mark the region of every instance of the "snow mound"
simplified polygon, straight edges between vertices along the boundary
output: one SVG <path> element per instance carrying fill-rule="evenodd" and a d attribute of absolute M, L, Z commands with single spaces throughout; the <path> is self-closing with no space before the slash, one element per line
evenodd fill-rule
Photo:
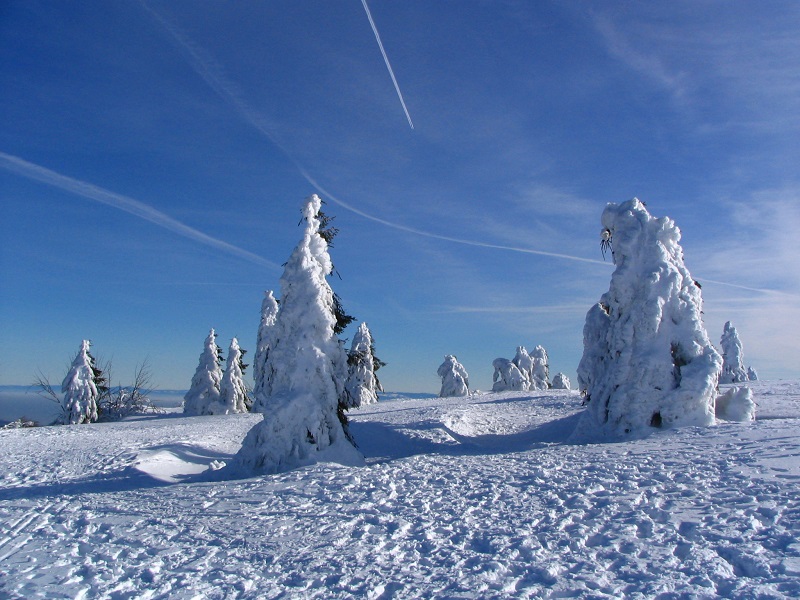
<path fill-rule="evenodd" d="M 715 410 L 717 418 L 730 421 L 746 422 L 755 420 L 755 405 L 752 391 L 748 386 L 740 387 L 734 386 L 729 389 L 723 394 L 717 397 L 716 402 Z"/>
<path fill-rule="evenodd" d="M 584 329 L 584 353 L 578 368 L 578 384 L 589 404 L 575 435 L 575 441 L 645 435 L 656 428 L 713 424 L 716 388 L 722 360 L 709 340 L 702 322 L 702 301 L 700 289 L 684 264 L 679 229 L 671 219 L 652 217 L 642 202 L 635 198 L 622 204 L 609 203 L 602 215 L 603 239 L 611 242 L 615 268 L 609 289 L 588 312 Z"/>

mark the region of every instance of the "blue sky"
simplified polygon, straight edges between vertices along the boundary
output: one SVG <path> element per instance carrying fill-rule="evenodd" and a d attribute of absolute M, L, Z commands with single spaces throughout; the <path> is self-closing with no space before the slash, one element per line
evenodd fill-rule
<path fill-rule="evenodd" d="M 599 253 L 599 218 L 605 204 L 640 197 L 655 216 L 671 216 L 682 230 L 686 264 L 703 286 L 707 330 L 717 344 L 726 320 L 733 320 L 744 342 L 745 358 L 765 378 L 800 377 L 800 277 L 797 236 L 800 226 L 800 8 L 797 2 L 578 2 L 374 0 L 368 3 L 414 127 L 410 127 L 360 0 L 233 2 L 102 0 L 76 3 L 11 1 L 0 6 L 0 209 L 0 318 L 6 349 L 0 363 L 0 384 L 29 384 L 37 370 L 59 383 L 82 338 L 92 339 L 96 356 L 113 360 L 115 378 L 126 383 L 138 362 L 149 359 L 159 388 L 187 388 L 209 327 L 216 327 L 222 347 L 235 335 L 245 349 L 253 350 L 264 289 L 277 289 L 281 268 L 300 236 L 299 207 L 309 193 L 321 194 L 341 231 L 331 252 L 339 274 L 331 282 L 350 313 L 369 324 L 386 368 L 380 373 L 387 390 L 437 392 L 436 370 L 445 354 L 455 353 L 470 373 L 473 388 L 490 388 L 493 358 L 513 356 L 517 345 L 546 346 L 554 369 L 575 378 L 586 311 L 607 288 L 612 268 Z"/>

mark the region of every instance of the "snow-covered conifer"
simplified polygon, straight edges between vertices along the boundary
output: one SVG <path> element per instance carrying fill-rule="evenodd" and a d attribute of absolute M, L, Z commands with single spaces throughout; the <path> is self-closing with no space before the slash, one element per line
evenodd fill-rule
<path fill-rule="evenodd" d="M 214 414 L 212 410 L 220 403 L 220 385 L 222 377 L 222 371 L 220 366 L 221 358 L 221 350 L 216 343 L 216 333 L 212 328 L 204 343 L 204 349 L 200 356 L 199 363 L 191 382 L 190 389 L 184 397 L 183 411 L 185 415 L 192 416 Z"/>
<path fill-rule="evenodd" d="M 533 358 L 528 353 L 524 346 L 517 346 L 516 354 L 512 361 L 522 373 L 525 377 L 529 384 L 529 387 L 533 379 L 534 368 L 535 364 Z"/>
<path fill-rule="evenodd" d="M 493 361 L 494 374 L 493 372 L 493 386 L 492 391 L 496 392 L 505 391 L 526 391 L 530 388 L 530 384 L 525 374 L 510 360 L 503 358 L 498 358 Z"/>
<path fill-rule="evenodd" d="M 458 361 L 455 355 L 446 355 L 443 362 L 439 367 L 437 371 L 438 376 L 442 378 L 442 385 L 439 397 L 460 397 L 469 395 L 469 377 L 467 371 Z"/>
<path fill-rule="evenodd" d="M 552 389 L 558 389 L 571 390 L 571 383 L 568 377 L 564 373 L 558 372 L 553 378 L 551 385 Z"/>
<path fill-rule="evenodd" d="M 311 463 L 323 456 L 342 462 L 357 463 L 364 460 L 353 445 L 346 428 L 347 422 L 339 403 L 342 396 L 347 372 L 346 354 L 334 332 L 335 322 L 333 293 L 326 279 L 332 268 L 327 242 L 319 233 L 320 197 L 313 195 L 304 203 L 303 214 L 306 224 L 303 237 L 287 261 L 281 280 L 281 303 L 274 329 L 273 342 L 264 366 L 263 377 L 269 378 L 270 383 L 267 396 L 257 398 L 265 419 L 249 431 L 235 460 L 240 467 L 261 472 L 276 472 Z"/>
<path fill-rule="evenodd" d="M 531 389 L 546 390 L 550 387 L 549 376 L 549 361 L 547 352 L 543 346 L 537 345 L 530 354 L 533 364 L 530 380 Z"/>
<path fill-rule="evenodd" d="M 578 382 L 588 404 L 574 435 L 576 439 L 603 436 L 641 435 L 652 428 L 713 424 L 717 380 L 721 367 L 721 358 L 709 340 L 701 318 L 702 301 L 700 289 L 684 264 L 679 229 L 670 218 L 653 218 L 641 202 L 635 199 L 621 204 L 609 203 L 602 215 L 603 241 L 611 246 L 615 270 L 611 278 L 610 288 L 588 312 L 584 329 L 584 352 L 578 368 Z"/>
<path fill-rule="evenodd" d="M 262 302 L 260 324 L 257 336 L 257 343 L 255 355 L 253 361 L 254 385 L 254 393 L 256 398 L 269 396 L 269 381 L 265 376 L 265 366 L 272 342 L 271 337 L 276 322 L 279 309 L 279 305 L 271 290 L 265 292 L 265 296 Z M 261 411 L 256 399 L 252 408 L 253 411 Z"/>
<path fill-rule="evenodd" d="M 244 382 L 243 373 L 243 352 L 239 347 L 237 338 L 233 337 L 230 345 L 226 363 L 226 368 L 222 376 L 220 384 L 220 397 L 217 403 L 209 407 L 210 414 L 226 414 L 247 412 L 249 401 L 247 389 Z"/>
<path fill-rule="evenodd" d="M 749 367 L 748 368 L 748 380 L 751 381 L 757 381 L 758 379 L 758 375 L 756 370 L 751 366 Z"/>
<path fill-rule="evenodd" d="M 737 331 L 730 321 L 727 321 L 724 326 L 720 344 L 721 346 L 723 361 L 722 371 L 719 381 L 721 383 L 740 383 L 748 381 L 748 374 L 743 362 L 743 347 L 738 335 Z"/>
<path fill-rule="evenodd" d="M 90 341 L 83 340 L 80 348 L 62 384 L 62 391 L 64 395 L 62 402 L 62 414 L 58 422 L 62 424 L 77 424 L 95 422 L 98 417 L 97 402 L 99 394 L 95 380 L 97 375 L 94 360 L 90 353 Z"/>
<path fill-rule="evenodd" d="M 376 360 L 373 353 L 374 347 L 371 333 L 366 323 L 361 323 L 354 337 L 348 357 L 348 377 L 344 389 L 345 393 L 342 403 L 346 409 L 357 408 L 363 405 L 371 404 L 378 401 L 377 392 L 383 391 L 382 387 L 375 374 Z"/>

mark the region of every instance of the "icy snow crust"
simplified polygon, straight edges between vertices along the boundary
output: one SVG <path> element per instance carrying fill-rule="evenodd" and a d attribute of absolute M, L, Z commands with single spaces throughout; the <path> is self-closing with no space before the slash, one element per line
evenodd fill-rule
<path fill-rule="evenodd" d="M 203 482 L 209 468 L 231 459 L 260 414 L 195 417 L 162 416 L 112 423 L 0 431 L 0 597 L 7 598 L 435 598 L 645 598 L 662 597 L 795 598 L 800 596 L 800 438 L 800 382 L 753 383 L 759 418 L 753 422 L 659 431 L 643 440 L 583 445 L 565 444 L 581 409 L 579 395 L 565 391 L 496 393 L 459 398 L 412 398 L 400 395 L 352 412 L 352 431 L 367 459 L 364 468 L 319 464 L 280 474 L 233 481 Z"/>
<path fill-rule="evenodd" d="M 615 268 L 609 289 L 588 312 L 584 329 L 584 353 L 578 368 L 578 387 L 587 394 L 588 408 L 576 432 L 576 440 L 647 435 L 657 428 L 714 424 L 714 401 L 722 360 L 710 342 L 702 321 L 702 302 L 700 289 L 684 264 L 679 229 L 670 218 L 653 218 L 639 199 L 620 204 L 609 203 L 602 215 L 603 233 L 612 240 Z"/>

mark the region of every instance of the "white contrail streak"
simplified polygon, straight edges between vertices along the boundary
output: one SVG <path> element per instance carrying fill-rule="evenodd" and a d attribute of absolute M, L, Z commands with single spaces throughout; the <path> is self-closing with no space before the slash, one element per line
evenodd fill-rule
<path fill-rule="evenodd" d="M 267 138 L 289 159 L 301 175 L 318 191 L 345 209 L 374 222 L 402 231 L 430 238 L 473 246 L 526 253 L 595 264 L 608 264 L 602 261 L 567 255 L 536 250 L 491 244 L 439 235 L 391 222 L 366 213 L 339 199 L 322 188 L 292 156 L 290 152 L 279 142 L 269 129 L 265 119 L 243 101 L 239 90 L 233 83 L 227 80 L 217 62 L 205 52 L 185 34 L 148 5 L 144 0 L 139 0 L 142 6 L 174 40 L 192 68 L 220 98 L 229 103 L 242 118 Z"/>
<path fill-rule="evenodd" d="M 381 40 L 378 30 L 373 19 L 366 0 L 361 0 L 363 6 L 367 15 L 369 22 L 374 34 L 387 68 L 393 83 L 400 102 L 407 118 L 409 125 L 413 131 L 414 126 L 397 81 Z"/>
<path fill-rule="evenodd" d="M 44 183 L 74 194 L 123 211 L 187 238 L 208 246 L 268 268 L 280 270 L 280 266 L 253 253 L 213 237 L 186 225 L 148 205 L 132 198 L 115 193 L 86 182 L 74 179 L 12 155 L 0 151 L 0 167 L 30 179 Z"/>

